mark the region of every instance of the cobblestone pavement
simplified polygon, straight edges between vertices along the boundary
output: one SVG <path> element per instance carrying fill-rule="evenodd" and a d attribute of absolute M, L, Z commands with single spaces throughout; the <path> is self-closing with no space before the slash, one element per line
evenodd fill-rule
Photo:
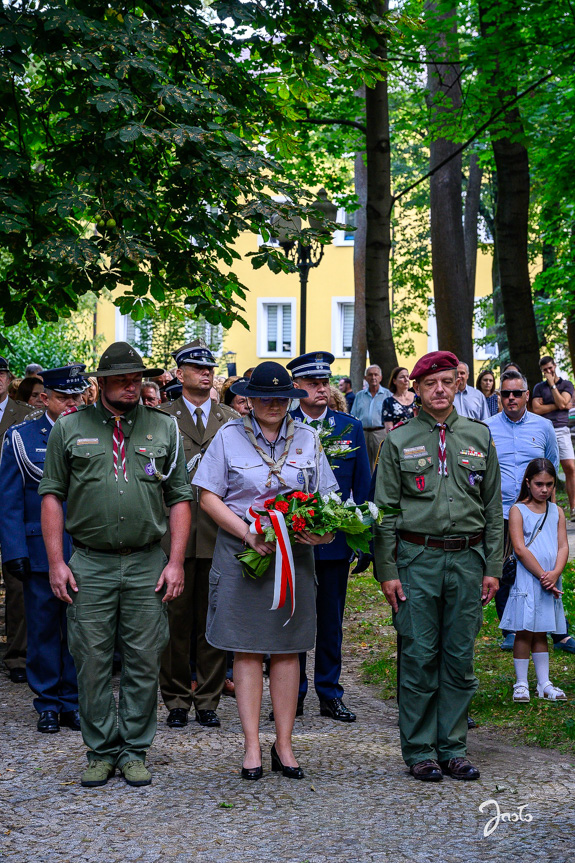
<path fill-rule="evenodd" d="M 470 755 L 483 772 L 479 782 L 465 783 L 447 779 L 436 785 L 421 784 L 408 775 L 400 756 L 396 709 L 376 699 L 349 663 L 343 675 L 347 701 L 358 713 L 358 722 L 348 726 L 319 716 L 316 698 L 308 696 L 305 717 L 296 720 L 295 749 L 307 775 L 304 781 L 287 780 L 270 772 L 269 755 L 274 726 L 267 719 L 270 702 L 266 691 L 261 724 L 265 774 L 259 783 L 240 779 L 242 740 L 235 702 L 225 697 L 220 708 L 222 729 L 206 730 L 191 722 L 184 730 L 169 730 L 165 724 L 166 710 L 159 706 L 159 730 L 148 760 L 155 779 L 149 788 L 133 789 L 116 775 L 104 788 L 82 789 L 78 780 L 85 761 L 81 735 L 66 729 L 53 736 L 37 734 L 29 689 L 0 677 L 0 860 L 16 863 L 80 863 L 128 861 L 182 863 L 374 863 L 426 861 L 492 861 L 502 863 L 515 855 L 518 861 L 562 863 L 575 855 L 574 774 L 575 758 L 544 750 L 514 746 L 502 735 L 479 729 L 470 732 Z M 484 827 L 495 814 L 494 803 L 482 814 L 477 807 L 487 800 L 497 800 L 501 813 L 517 813 L 520 806 L 530 821 L 501 822 L 490 836 L 483 838 Z"/>

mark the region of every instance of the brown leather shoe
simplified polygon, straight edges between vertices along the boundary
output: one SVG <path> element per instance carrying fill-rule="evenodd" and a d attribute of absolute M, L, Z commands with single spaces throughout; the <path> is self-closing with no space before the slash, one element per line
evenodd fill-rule
<path fill-rule="evenodd" d="M 423 781 L 438 782 L 442 780 L 443 774 L 441 769 L 437 761 L 431 759 L 427 759 L 410 766 L 410 773 L 417 779 Z"/>
<path fill-rule="evenodd" d="M 440 762 L 440 766 L 443 773 L 448 775 L 455 779 L 462 780 L 476 780 L 480 778 L 480 770 L 471 764 L 467 758 L 463 757 L 455 757 L 445 761 Z"/>

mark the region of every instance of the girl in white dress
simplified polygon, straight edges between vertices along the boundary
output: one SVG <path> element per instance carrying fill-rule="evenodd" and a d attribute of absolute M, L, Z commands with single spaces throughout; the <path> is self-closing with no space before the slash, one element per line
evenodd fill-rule
<path fill-rule="evenodd" d="M 523 702 L 530 701 L 527 672 L 531 653 L 536 672 L 538 697 L 553 700 L 566 700 L 565 693 L 549 681 L 549 661 L 547 633 L 561 633 L 567 631 L 562 601 L 561 575 L 568 558 L 568 545 L 565 516 L 562 509 L 551 501 L 557 480 L 555 468 L 549 460 L 538 457 L 529 463 L 524 476 L 517 504 L 512 507 L 509 514 L 509 532 L 517 563 L 517 573 L 499 628 L 516 632 L 514 647 L 514 662 L 517 681 L 513 688 L 513 700 Z"/>

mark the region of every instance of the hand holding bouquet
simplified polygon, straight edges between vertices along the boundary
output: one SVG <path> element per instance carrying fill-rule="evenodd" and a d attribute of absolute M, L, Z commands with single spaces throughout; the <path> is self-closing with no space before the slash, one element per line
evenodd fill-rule
<path fill-rule="evenodd" d="M 251 531 L 263 537 L 267 543 L 278 540 L 278 513 L 284 517 L 279 520 L 284 524 L 289 543 L 294 544 L 303 532 L 323 536 L 341 531 L 351 549 L 369 552 L 369 544 L 372 537 L 372 525 L 378 523 L 386 512 L 379 509 L 371 502 L 358 505 L 350 500 L 343 502 L 340 495 L 332 492 L 326 495 L 314 494 L 306 494 L 300 491 L 294 491 L 265 501 L 265 510 L 248 509 L 248 516 L 252 522 Z M 236 558 L 242 562 L 244 574 L 258 579 L 268 571 L 271 556 L 262 557 L 255 549 L 250 548 L 237 554 Z"/>

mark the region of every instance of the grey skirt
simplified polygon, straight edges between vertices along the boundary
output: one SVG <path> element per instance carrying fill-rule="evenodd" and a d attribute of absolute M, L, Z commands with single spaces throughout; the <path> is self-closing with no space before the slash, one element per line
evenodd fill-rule
<path fill-rule="evenodd" d="M 209 604 L 206 629 L 206 640 L 214 647 L 229 651 L 277 654 L 302 652 L 313 649 L 315 642 L 316 621 L 314 556 L 312 547 L 298 544 L 292 547 L 295 570 L 296 605 L 294 615 L 290 620 L 291 602 L 289 592 L 283 608 L 271 612 L 274 588 L 275 555 L 271 555 L 269 569 L 262 578 L 255 579 L 243 576 L 241 563 L 233 556 L 244 549 L 242 541 L 219 528 L 209 579 Z"/>

